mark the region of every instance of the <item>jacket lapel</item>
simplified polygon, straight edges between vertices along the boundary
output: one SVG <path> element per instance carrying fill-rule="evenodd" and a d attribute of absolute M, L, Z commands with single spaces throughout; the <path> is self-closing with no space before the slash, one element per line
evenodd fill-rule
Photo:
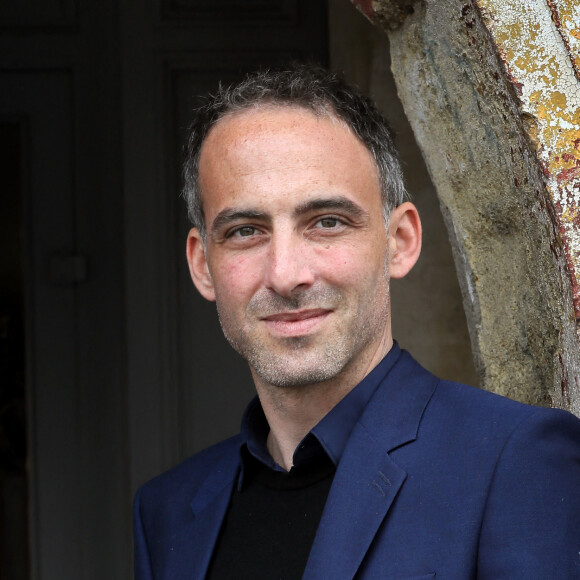
<path fill-rule="evenodd" d="M 421 367 L 403 350 L 400 359 L 379 386 L 353 431 L 339 463 L 304 574 L 303 580 L 312 580 L 324 577 L 345 579 L 354 577 L 387 513 L 406 478 L 406 472 L 393 461 L 389 454 L 392 450 L 415 440 L 423 413 L 439 380 Z"/>
<path fill-rule="evenodd" d="M 180 579 L 201 580 L 205 577 L 218 537 L 221 526 L 226 513 L 239 470 L 239 449 L 235 448 L 221 459 L 219 463 L 210 473 L 193 498 L 191 505 L 191 517 L 181 529 L 172 537 L 172 555 L 165 571 L 164 578 L 174 580 Z"/>
<path fill-rule="evenodd" d="M 405 472 L 392 462 L 384 450 L 369 435 L 364 429 L 357 429 L 353 434 L 335 475 L 304 574 L 303 580 L 312 580 L 322 578 L 353 578 L 377 531 L 406 476 Z"/>

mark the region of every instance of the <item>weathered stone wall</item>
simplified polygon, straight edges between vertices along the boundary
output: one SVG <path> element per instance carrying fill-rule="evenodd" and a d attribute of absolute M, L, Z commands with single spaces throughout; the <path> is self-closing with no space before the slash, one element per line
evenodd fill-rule
<path fill-rule="evenodd" d="M 580 415 L 579 354 L 573 294 L 577 295 L 576 270 L 577 252 L 578 146 L 578 59 L 571 58 L 577 38 L 578 20 L 571 2 L 538 2 L 523 3 L 510 0 L 459 1 L 455 0 L 392 1 L 352 0 L 369 18 L 388 30 L 391 45 L 392 67 L 400 96 L 435 185 L 451 236 L 478 373 L 483 387 L 526 402 L 567 408 Z"/>

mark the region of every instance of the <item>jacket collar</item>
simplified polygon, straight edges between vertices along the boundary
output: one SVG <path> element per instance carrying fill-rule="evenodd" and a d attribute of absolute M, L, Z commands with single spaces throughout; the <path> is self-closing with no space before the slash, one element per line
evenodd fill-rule
<path fill-rule="evenodd" d="M 299 465 L 309 461 L 317 461 L 321 448 L 337 466 L 353 430 L 378 387 L 401 356 L 401 350 L 395 340 L 391 349 L 373 370 L 315 425 L 296 448 L 293 465 Z M 247 407 L 242 420 L 241 436 L 247 447 L 248 452 L 255 458 L 271 469 L 283 471 L 273 460 L 267 448 L 267 439 L 269 432 L 269 426 L 259 400 L 256 396 Z M 246 457 L 242 456 L 242 466 L 240 476 L 240 488 L 245 475 L 245 461 Z"/>

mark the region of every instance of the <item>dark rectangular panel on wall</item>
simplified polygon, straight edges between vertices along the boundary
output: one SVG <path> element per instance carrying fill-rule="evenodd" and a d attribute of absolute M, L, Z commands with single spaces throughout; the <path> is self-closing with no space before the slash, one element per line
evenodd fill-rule
<path fill-rule="evenodd" d="M 0 3 L 0 118 L 17 121 L 21 129 L 24 166 L 22 172 L 24 207 L 21 232 L 24 252 L 26 369 L 28 445 L 28 517 L 30 542 L 23 542 L 15 525 L 10 535 L 12 560 L 29 546 L 30 579 L 92 580 L 130 577 L 130 496 L 128 483 L 124 357 L 123 234 L 120 139 L 120 86 L 117 45 L 119 3 L 114 0 L 19 0 Z M 24 579 L 11 568 L 6 578 Z M 12 544 L 21 543 L 20 553 Z"/>
<path fill-rule="evenodd" d="M 71 28 L 75 25 L 77 5 L 75 0 L 8 0 L 0 3 L 0 29 L 10 29 L 59 28 Z"/>
<path fill-rule="evenodd" d="M 29 485 L 28 470 L 29 461 L 27 439 L 27 429 L 29 422 L 27 415 L 24 311 L 23 242 L 23 136 L 25 125 L 24 119 L 3 119 L 0 114 L 0 170 L 2 193 L 2 210 L 0 214 L 0 262 L 3 266 L 0 272 L 0 504 L 0 579 L 8 578 L 16 580 L 29 580 L 29 570 L 28 489 Z"/>
<path fill-rule="evenodd" d="M 62 283 L 54 278 L 52 266 L 60 259 L 73 254 L 75 247 L 73 168 L 72 76 L 64 71 L 25 71 L 0 74 L 0 108 L 4 113 L 23 120 L 24 158 L 23 163 L 24 213 L 23 222 L 26 256 L 23 267 L 25 279 L 27 412 L 30 460 L 31 577 L 58 575 L 63 578 L 73 578 L 80 570 L 80 546 L 75 541 L 81 520 L 81 489 L 78 458 L 80 453 L 77 416 L 78 385 L 76 379 L 78 375 L 75 353 L 77 348 L 76 319 L 77 292 L 73 285 Z M 60 556 L 67 553 L 66 561 Z"/>
<path fill-rule="evenodd" d="M 200 20 L 213 21 L 217 19 L 231 22 L 233 21 L 253 25 L 267 21 L 278 23 L 295 23 L 298 15 L 299 5 L 295 0 L 167 0 L 162 0 L 162 12 L 164 19 L 198 24 Z M 320 0 L 307 0 L 311 2 Z"/>

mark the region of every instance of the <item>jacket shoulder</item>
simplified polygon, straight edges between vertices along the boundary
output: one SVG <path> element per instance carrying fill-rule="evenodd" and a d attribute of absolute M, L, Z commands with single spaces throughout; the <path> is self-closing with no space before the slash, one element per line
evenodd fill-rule
<path fill-rule="evenodd" d="M 461 423 L 466 424 L 480 423 L 492 430 L 499 429 L 506 429 L 510 431 L 514 428 L 519 428 L 528 423 L 545 422 L 567 423 L 580 425 L 580 421 L 571 413 L 559 409 L 540 407 L 519 402 L 498 394 L 475 387 L 449 381 L 441 380 L 438 385 L 431 403 L 437 410 L 442 410 L 461 419 Z"/>
<path fill-rule="evenodd" d="M 212 446 L 194 455 L 142 485 L 138 492 L 141 504 L 146 505 L 157 504 L 161 502 L 169 502 L 174 503 L 183 497 L 189 500 L 199 487 L 214 470 L 219 469 L 223 466 L 232 467 L 232 461 L 238 460 L 241 441 L 240 434 Z"/>
<path fill-rule="evenodd" d="M 569 412 L 557 409 L 528 405 L 482 389 L 456 382 L 439 379 L 419 365 L 408 353 L 404 353 L 405 388 L 407 392 L 401 399 L 413 399 L 418 396 L 422 402 L 418 407 L 422 409 L 419 421 L 419 433 L 429 431 L 429 436 L 448 438 L 450 443 L 472 445 L 480 442 L 484 448 L 490 451 L 495 447 L 501 446 L 513 436 L 534 432 L 536 427 L 543 428 L 577 432 L 580 427 L 580 420 Z"/>

